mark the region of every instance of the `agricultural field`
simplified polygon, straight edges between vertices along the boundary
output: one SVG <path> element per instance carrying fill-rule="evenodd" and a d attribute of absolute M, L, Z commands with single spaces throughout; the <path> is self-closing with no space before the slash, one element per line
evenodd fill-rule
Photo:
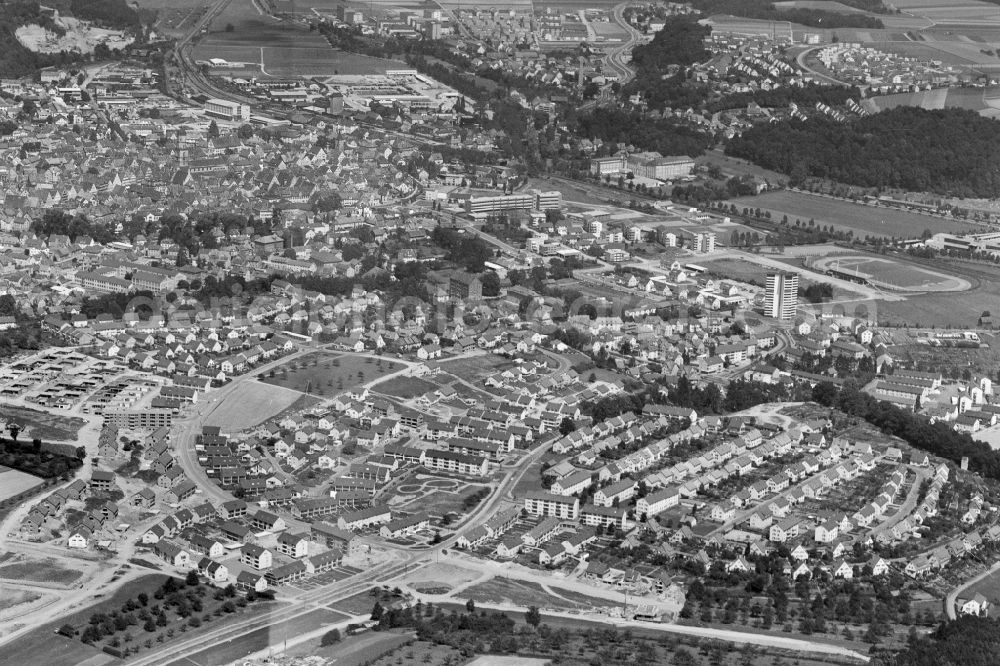
<path fill-rule="evenodd" d="M 211 58 L 221 58 L 227 61 L 260 64 L 264 75 L 281 77 L 296 76 L 316 76 L 380 74 L 387 70 L 402 67 L 404 63 L 335 50 L 318 32 L 308 30 L 304 25 L 260 15 L 254 3 L 231 3 L 229 7 L 213 21 L 210 33 L 193 48 L 192 55 L 196 60 L 207 60 Z"/>
<path fill-rule="evenodd" d="M 334 353 L 316 352 L 299 359 L 290 361 L 276 369 L 268 372 L 262 381 L 268 384 L 320 396 L 330 395 L 353 386 L 375 381 L 386 375 L 402 370 L 404 366 L 390 360 L 372 356 L 341 355 Z"/>
<path fill-rule="evenodd" d="M 14 421 L 27 429 L 20 434 L 24 437 L 41 439 L 45 441 L 55 440 L 60 441 L 75 441 L 80 430 L 86 423 L 84 419 L 77 417 L 64 416 L 24 407 L 5 405 L 4 410 L 4 417 L 8 422 Z"/>
<path fill-rule="evenodd" d="M 956 107 L 979 112 L 991 108 L 984 98 L 983 91 L 979 89 L 945 88 L 915 92 L 898 93 L 870 98 L 864 101 L 864 105 L 870 105 L 881 111 L 895 108 L 901 106 L 911 106 L 918 107 L 928 110 L 942 109 L 948 107 Z"/>
<path fill-rule="evenodd" d="M 851 14 L 857 13 L 864 14 L 863 10 L 845 5 L 834 0 L 787 0 L 774 3 L 775 8 L 780 10 L 801 9 L 806 9 L 826 11 L 838 13 Z"/>
<path fill-rule="evenodd" d="M 963 232 L 971 230 L 974 226 L 958 221 L 879 206 L 868 206 L 847 201 L 804 193 L 783 190 L 769 192 L 756 196 L 739 198 L 728 201 L 740 208 L 758 208 L 771 212 L 772 219 L 780 221 L 785 214 L 793 225 L 796 219 L 806 225 L 811 218 L 817 226 L 831 226 L 839 230 L 852 230 L 857 237 L 874 236 L 908 238 L 918 237 L 926 230 L 937 232 Z"/>
<path fill-rule="evenodd" d="M 882 41 L 874 45 L 880 50 L 904 56 L 927 61 L 939 60 L 948 65 L 961 66 L 969 66 L 987 58 L 984 54 L 979 54 L 978 48 L 970 49 L 948 49 L 949 45 L 942 42 L 926 41 L 914 42 L 903 39 L 899 41 Z M 971 58 L 970 54 L 978 54 L 980 58 Z M 993 63 L 997 60 L 992 58 Z M 955 44 L 951 46 L 959 46 Z"/>
<path fill-rule="evenodd" d="M 138 4 L 143 8 L 156 12 L 157 20 L 153 27 L 156 31 L 166 36 L 181 36 L 191 29 L 204 14 L 209 4 L 204 0 L 172 0 L 169 7 L 160 2 L 152 0 L 140 0 Z"/>
<path fill-rule="evenodd" d="M 338 0 L 312 0 L 308 3 L 303 3 L 296 0 L 272 0 L 271 5 L 275 14 L 280 15 L 303 15 L 313 17 L 315 16 L 312 10 L 322 13 L 335 14 L 338 6 L 344 4 Z"/>
<path fill-rule="evenodd" d="M 257 382 L 247 381 L 239 386 L 220 403 L 215 406 L 205 419 L 205 425 L 217 426 L 228 432 L 235 432 L 255 426 L 292 406 L 303 395 L 297 391 L 285 387 L 262 384 Z"/>

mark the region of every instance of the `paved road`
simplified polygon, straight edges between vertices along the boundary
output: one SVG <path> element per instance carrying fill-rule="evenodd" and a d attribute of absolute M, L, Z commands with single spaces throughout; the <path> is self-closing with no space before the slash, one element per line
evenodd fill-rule
<path fill-rule="evenodd" d="M 912 466 L 908 466 L 909 472 L 915 473 L 915 478 L 910 487 L 906 497 L 895 513 L 870 532 L 870 537 L 875 538 L 880 534 L 889 530 L 898 523 L 912 514 L 916 507 L 920 489 L 921 483 L 931 475 L 929 469 Z"/>
<path fill-rule="evenodd" d="M 605 64 L 618 73 L 620 83 L 624 85 L 633 78 L 635 74 L 632 68 L 628 65 L 633 47 L 638 43 L 642 33 L 636 29 L 623 18 L 624 9 L 630 4 L 626 2 L 615 6 L 612 15 L 613 19 L 626 31 L 628 38 L 622 45 L 610 50 L 605 60 Z"/>
<path fill-rule="evenodd" d="M 174 642 L 145 654 L 129 663 L 138 666 L 150 666 L 192 656 L 223 641 L 230 641 L 255 631 L 305 615 L 339 600 L 362 592 L 377 583 L 385 583 L 438 558 L 442 552 L 453 547 L 459 536 L 481 524 L 497 511 L 502 503 L 513 497 L 513 490 L 527 471 L 548 449 L 548 445 L 542 445 L 525 455 L 514 468 L 507 470 L 502 481 L 492 495 L 468 516 L 457 531 L 433 547 L 417 551 L 393 544 L 382 544 L 392 559 L 345 580 L 312 591 L 296 593 L 282 597 L 295 602 L 290 607 L 269 613 L 264 617 L 251 618 L 182 642 Z"/>
<path fill-rule="evenodd" d="M 973 578 L 964 582 L 958 587 L 954 588 L 946 597 L 945 602 L 945 611 L 949 620 L 955 620 L 957 616 L 955 608 L 955 604 L 959 593 L 985 578 L 1000 570 L 1000 562 L 995 562 L 988 570 Z"/>
<path fill-rule="evenodd" d="M 806 49 L 799 53 L 796 58 L 796 62 L 801 69 L 820 81 L 820 82 L 839 86 L 848 86 L 849 84 L 817 71 L 808 65 L 806 61 L 809 54 L 819 49 L 824 48 L 824 46 L 818 46 Z"/>

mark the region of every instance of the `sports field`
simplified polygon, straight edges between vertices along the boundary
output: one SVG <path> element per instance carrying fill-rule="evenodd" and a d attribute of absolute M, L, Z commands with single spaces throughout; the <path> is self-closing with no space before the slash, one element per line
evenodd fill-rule
<path fill-rule="evenodd" d="M 205 420 L 205 425 L 217 426 L 228 432 L 235 432 L 255 426 L 291 406 L 302 394 L 298 391 L 283 387 L 246 380 L 209 413 Z"/>
<path fill-rule="evenodd" d="M 833 270 L 851 273 L 872 283 L 903 291 L 961 291 L 969 289 L 971 285 L 966 280 L 894 260 L 867 256 L 839 256 L 819 259 L 810 267 L 815 271 Z"/>
<path fill-rule="evenodd" d="M 868 206 L 843 200 L 784 190 L 765 193 L 757 196 L 737 198 L 726 203 L 734 203 L 739 208 L 759 208 L 771 211 L 772 219 L 779 220 L 786 214 L 793 225 L 797 218 L 805 225 L 811 218 L 819 227 L 832 225 L 837 230 L 852 230 L 856 237 L 873 236 L 907 238 L 919 237 L 926 229 L 935 232 L 961 232 L 972 230 L 973 226 L 959 221 L 925 215 L 919 213 L 888 208 L 880 206 Z"/>

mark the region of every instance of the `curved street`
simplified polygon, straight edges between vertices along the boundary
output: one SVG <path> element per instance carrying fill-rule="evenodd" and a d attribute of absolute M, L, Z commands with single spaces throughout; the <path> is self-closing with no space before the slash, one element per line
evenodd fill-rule
<path fill-rule="evenodd" d="M 628 35 L 627 41 L 609 51 L 604 63 L 619 74 L 619 83 L 623 85 L 633 78 L 635 73 L 628 65 L 633 47 L 638 44 L 642 34 L 624 19 L 624 10 L 630 3 L 622 3 L 615 6 L 612 14 L 614 21 L 626 31 Z"/>

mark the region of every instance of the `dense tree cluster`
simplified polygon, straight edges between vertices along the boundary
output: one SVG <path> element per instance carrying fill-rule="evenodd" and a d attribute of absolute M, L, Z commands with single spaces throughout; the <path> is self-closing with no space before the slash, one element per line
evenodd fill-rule
<path fill-rule="evenodd" d="M 99 243 L 104 244 L 115 240 L 115 234 L 106 225 L 92 222 L 83 214 L 72 215 L 64 211 L 52 209 L 47 211 L 41 218 L 34 219 L 31 224 L 31 231 L 42 237 L 46 237 L 52 234 L 60 234 L 67 235 L 72 243 L 82 236 L 89 236 Z"/>
<path fill-rule="evenodd" d="M 666 19 L 664 28 L 658 32 L 648 44 L 637 46 L 633 49 L 632 62 L 637 74 L 623 90 L 626 94 L 641 93 L 652 108 L 661 109 L 666 106 L 699 106 L 708 95 L 708 88 L 690 84 L 686 79 L 684 68 L 708 59 L 710 55 L 703 42 L 711 32 L 710 27 L 699 24 L 696 17 L 684 16 L 674 16 Z"/>
<path fill-rule="evenodd" d="M 82 465 L 82 461 L 77 457 L 67 456 L 42 449 L 42 444 L 41 440 L 23 441 L 19 442 L 14 439 L 6 439 L 0 438 L 0 465 L 12 468 L 47 479 L 61 477 L 68 478 L 70 473 Z"/>
<path fill-rule="evenodd" d="M 707 59 L 710 55 L 705 46 L 705 40 L 711 33 L 711 28 L 698 23 L 697 17 L 680 15 L 668 18 L 663 27 L 648 44 L 637 46 L 633 49 L 632 64 L 642 73 L 657 72 L 661 76 L 672 66 L 684 67 Z"/>
<path fill-rule="evenodd" d="M 140 28 L 140 19 L 138 13 L 123 0 L 70 0 L 70 10 L 74 17 L 96 23 L 106 27 L 127 30 L 138 33 Z"/>
<path fill-rule="evenodd" d="M 943 420 L 932 424 L 928 418 L 908 411 L 863 392 L 850 383 L 841 388 L 831 383 L 823 382 L 816 385 L 812 392 L 812 399 L 825 406 L 838 409 L 850 415 L 861 417 L 887 434 L 899 437 L 916 448 L 957 463 L 964 457 L 968 457 L 970 469 L 990 478 L 1000 479 L 1000 451 L 993 450 L 988 443 L 976 441 L 967 433 L 956 432 Z"/>
<path fill-rule="evenodd" d="M 18 326 L 14 329 L 6 331 L 0 337 L 0 358 L 6 358 L 23 350 L 40 348 L 41 332 L 36 318 L 29 312 L 22 311 L 13 296 L 6 294 L 0 297 L 0 316 L 12 316 L 16 318 Z"/>
<path fill-rule="evenodd" d="M 939 666 L 945 664 L 960 664 L 964 666 L 992 666 L 997 663 L 1000 652 L 1000 620 L 994 618 L 971 616 L 962 616 L 956 620 L 944 623 L 928 638 L 917 637 L 904 649 L 894 654 L 890 653 L 880 654 L 871 663 L 883 666 Z"/>
<path fill-rule="evenodd" d="M 833 286 L 828 283 L 813 283 L 806 287 L 799 286 L 800 296 L 811 303 L 820 303 L 832 299 L 833 295 Z"/>
<path fill-rule="evenodd" d="M 773 0 L 693 0 L 691 4 L 707 15 L 724 14 L 748 18 L 776 21 L 785 21 L 813 27 L 832 28 L 840 27 L 882 29 L 884 25 L 880 19 L 857 13 L 843 13 L 811 8 L 797 7 L 777 9 Z M 847 0 L 846 4 L 871 12 L 885 11 L 881 0 Z"/>
<path fill-rule="evenodd" d="M 826 178 L 863 187 L 900 188 L 912 191 L 930 191 L 949 196 L 968 197 L 1000 197 L 1000 172 L 995 167 L 1000 155 L 1000 126 L 995 120 L 984 118 L 975 112 L 961 109 L 926 110 L 916 107 L 900 107 L 844 123 L 818 116 L 807 119 L 758 124 L 728 143 L 726 153 L 790 175 L 792 185 L 811 177 Z"/>
<path fill-rule="evenodd" d="M 581 411 L 592 416 L 594 422 L 598 423 L 627 412 L 641 413 L 645 400 L 645 396 L 638 394 L 619 393 L 615 395 L 607 396 L 595 402 L 584 402 Z"/>
<path fill-rule="evenodd" d="M 474 611 L 461 614 L 454 612 L 446 614 L 438 607 L 429 618 L 421 612 L 421 607 L 403 609 L 384 610 L 377 602 L 372 613 L 372 620 L 378 620 L 380 631 L 401 627 L 416 628 L 418 639 L 448 645 L 469 653 L 485 651 L 502 654 L 517 652 L 518 643 L 514 633 L 516 622 L 503 613 L 482 611 L 478 614 Z"/>
<path fill-rule="evenodd" d="M 686 155 L 694 157 L 702 154 L 714 143 L 711 135 L 696 130 L 688 126 L 670 119 L 662 119 L 654 120 L 645 118 L 638 112 L 611 108 L 599 107 L 591 112 L 577 116 L 568 123 L 575 136 L 597 138 L 612 144 L 623 143 L 639 146 L 646 150 L 657 151 L 664 155 Z"/>
<path fill-rule="evenodd" d="M 38 68 L 52 64 L 66 64 L 73 61 L 74 56 L 66 53 L 55 55 L 36 54 L 21 44 L 15 36 L 15 32 L 18 27 L 28 24 L 37 24 L 60 35 L 65 34 L 65 30 L 53 22 L 52 16 L 41 12 L 39 3 L 33 0 L 15 0 L 0 5 L 0 71 L 4 72 L 4 76 L 11 77 L 30 75 Z"/>
<path fill-rule="evenodd" d="M 435 244 L 448 251 L 448 260 L 457 263 L 470 272 L 482 273 L 486 261 L 493 257 L 493 251 L 487 243 L 479 237 L 462 233 L 456 230 L 444 228 L 439 226 L 432 231 L 431 238 Z"/>

